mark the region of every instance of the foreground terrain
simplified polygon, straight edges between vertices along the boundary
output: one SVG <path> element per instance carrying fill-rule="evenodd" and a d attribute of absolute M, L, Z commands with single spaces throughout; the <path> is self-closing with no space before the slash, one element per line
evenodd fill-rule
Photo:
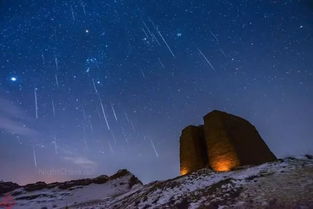
<path fill-rule="evenodd" d="M 197 208 L 201 209 L 254 208 L 276 208 L 282 209 L 297 208 L 306 209 L 313 208 L 313 157 L 307 154 L 305 157 L 297 158 L 289 158 L 283 159 L 273 162 L 251 167 L 242 167 L 233 171 L 217 173 L 209 169 L 202 169 L 191 174 L 164 181 L 154 182 L 144 185 L 132 174 L 126 170 L 121 170 L 112 176 L 101 176 L 94 179 L 85 179 L 59 183 L 47 184 L 41 182 L 24 186 L 20 186 L 10 183 L 0 182 L 0 208 L 25 209 L 75 208 L 80 209 L 104 209 L 163 208 L 178 209 Z"/>

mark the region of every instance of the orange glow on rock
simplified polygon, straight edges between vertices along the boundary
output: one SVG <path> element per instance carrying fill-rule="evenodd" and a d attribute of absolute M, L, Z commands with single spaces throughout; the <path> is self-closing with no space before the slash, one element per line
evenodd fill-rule
<path fill-rule="evenodd" d="M 232 163 L 229 161 L 220 161 L 216 163 L 215 162 L 215 166 L 214 170 L 219 172 L 223 172 L 230 171 L 232 168 Z"/>
<path fill-rule="evenodd" d="M 189 173 L 187 169 L 183 168 L 180 170 L 180 175 L 184 175 L 188 173 Z"/>
<path fill-rule="evenodd" d="M 237 157 L 234 153 L 228 153 L 225 155 L 219 156 L 215 156 L 214 160 L 211 160 L 211 166 L 214 171 L 220 172 L 224 172 L 229 171 L 236 167 L 240 165 L 239 161 Z"/>

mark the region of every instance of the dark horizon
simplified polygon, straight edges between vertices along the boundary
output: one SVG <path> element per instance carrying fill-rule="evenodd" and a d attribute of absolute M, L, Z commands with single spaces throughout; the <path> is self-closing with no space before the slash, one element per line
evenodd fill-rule
<path fill-rule="evenodd" d="M 203 116 L 215 108 L 244 118 L 253 124 L 273 153 L 279 158 L 313 153 L 313 93 L 313 61 L 312 57 L 313 41 L 313 12 L 312 1 L 307 0 L 291 1 L 249 1 L 245 0 L 208 2 L 203 0 L 191 1 L 178 0 L 150 1 L 139 0 L 135 1 L 117 0 L 108 2 L 95 0 L 87 1 L 69 1 L 18 0 L 14 1 L 0 1 L 0 165 L 0 179 L 24 184 L 39 181 L 53 182 L 115 173 L 119 169 L 128 169 L 145 183 L 179 176 L 179 138 L 182 128 L 192 124 L 201 124 Z"/>

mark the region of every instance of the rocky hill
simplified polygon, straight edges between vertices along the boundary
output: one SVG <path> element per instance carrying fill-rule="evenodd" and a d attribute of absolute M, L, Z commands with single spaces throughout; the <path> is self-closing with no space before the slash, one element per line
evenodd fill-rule
<path fill-rule="evenodd" d="M 35 209 L 66 208 L 67 206 L 71 206 L 71 208 L 76 208 L 76 205 L 83 205 L 91 202 L 93 203 L 115 198 L 116 197 L 138 188 L 142 188 L 143 184 L 132 174 L 126 170 L 121 170 L 109 177 L 105 175 L 96 178 L 75 180 L 64 182 L 59 182 L 48 184 L 43 182 L 39 182 L 22 186 L 9 182 L 0 182 L 0 208 L 13 209 Z"/>
<path fill-rule="evenodd" d="M 139 208 L 143 209 L 152 208 L 162 208 L 179 209 L 196 208 L 200 209 L 257 208 L 271 208 L 284 209 L 295 208 L 308 209 L 313 208 L 313 157 L 309 155 L 299 158 L 287 158 L 253 167 L 245 166 L 229 172 L 215 172 L 207 168 L 199 170 L 193 173 L 164 181 L 154 182 L 144 185 L 133 175 L 125 169 L 110 177 L 102 176 L 95 179 L 86 179 L 60 183 L 48 184 L 40 183 L 18 187 L 7 193 L 2 195 L 2 200 L 0 204 L 0 208 L 5 206 L 4 205 L 7 200 L 6 206 L 13 205 L 12 209 L 39 209 L 62 208 L 93 209 L 130 209 Z"/>

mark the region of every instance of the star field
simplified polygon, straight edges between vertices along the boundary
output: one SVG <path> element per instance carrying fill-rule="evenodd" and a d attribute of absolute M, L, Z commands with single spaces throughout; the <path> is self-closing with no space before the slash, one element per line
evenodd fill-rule
<path fill-rule="evenodd" d="M 17 0 L 0 2 L 0 179 L 15 181 L 22 184 L 37 181 L 57 181 L 113 173 L 120 168 L 127 168 L 145 182 L 177 176 L 179 172 L 179 138 L 181 130 L 189 124 L 200 124 L 202 116 L 215 109 L 226 111 L 246 118 L 255 125 L 270 148 L 279 157 L 309 153 L 313 153 L 313 108 L 313 58 L 313 2 L 308 0 L 285 1 L 237 0 L 233 1 L 223 0 L 216 1 L 152 0 L 69 1 Z"/>

